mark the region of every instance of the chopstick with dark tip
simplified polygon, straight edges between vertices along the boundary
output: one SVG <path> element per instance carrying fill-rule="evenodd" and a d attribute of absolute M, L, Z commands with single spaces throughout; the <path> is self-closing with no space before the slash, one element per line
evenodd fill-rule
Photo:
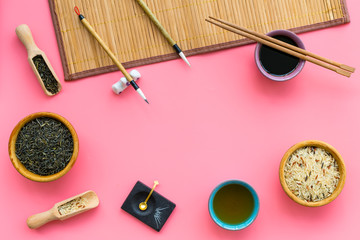
<path fill-rule="evenodd" d="M 121 63 L 110 49 L 97 33 L 91 25 L 80 12 L 77 6 L 74 9 L 80 20 L 85 27 L 94 37 L 105 51 L 119 69 L 123 74 L 127 80 L 131 85 L 137 92 L 145 101 L 145 102 L 149 104 L 149 103 L 144 94 L 140 88 L 135 82 L 133 78 L 131 76 L 126 70 Z"/>
<path fill-rule="evenodd" d="M 140 0 L 137 0 L 138 3 L 149 17 L 152 21 L 158 28 L 163 35 L 169 43 L 175 50 L 190 68 L 190 64 L 186 57 L 180 48 L 161 24 L 156 17 L 149 8 L 144 1 Z"/>
<path fill-rule="evenodd" d="M 206 21 L 224 29 L 251 39 L 255 41 L 291 55 L 299 58 L 313 63 L 328 69 L 336 72 L 344 76 L 350 77 L 351 73 L 355 71 L 355 68 L 342 64 L 336 62 L 317 55 L 305 50 L 300 48 L 273 38 L 263 34 L 258 33 L 253 31 L 220 19 L 209 16 L 210 19 L 205 19 Z"/>

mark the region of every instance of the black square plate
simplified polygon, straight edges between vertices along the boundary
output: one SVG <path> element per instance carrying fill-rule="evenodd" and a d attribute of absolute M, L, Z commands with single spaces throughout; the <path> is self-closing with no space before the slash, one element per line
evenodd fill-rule
<path fill-rule="evenodd" d="M 147 225 L 151 227 L 157 231 L 160 231 L 163 226 L 171 214 L 174 209 L 176 205 L 155 191 L 152 194 L 147 203 L 148 207 L 144 212 L 139 209 L 139 204 L 144 201 L 147 197 L 151 190 L 148 186 L 139 181 L 135 185 L 123 204 L 121 208 Z"/>

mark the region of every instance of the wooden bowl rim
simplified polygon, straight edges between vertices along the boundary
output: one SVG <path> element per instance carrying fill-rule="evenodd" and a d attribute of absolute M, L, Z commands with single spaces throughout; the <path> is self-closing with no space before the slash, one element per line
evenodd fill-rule
<path fill-rule="evenodd" d="M 55 113 L 47 112 L 39 112 L 28 115 L 17 123 L 10 136 L 8 149 L 9 153 L 10 159 L 13 165 L 18 172 L 25 177 L 31 180 L 39 182 L 48 182 L 53 181 L 61 177 L 67 173 L 71 169 L 75 162 L 77 158 L 79 150 L 79 143 L 77 134 L 75 130 L 71 124 L 63 117 Z M 46 176 L 42 176 L 31 172 L 25 168 L 25 167 L 20 161 L 17 157 L 15 153 L 15 145 L 17 137 L 20 131 L 24 125 L 30 121 L 40 117 L 47 117 L 55 119 L 63 123 L 69 130 L 72 136 L 74 144 L 73 154 L 69 162 L 64 169 L 54 174 Z"/>
<path fill-rule="evenodd" d="M 282 186 L 287 195 L 294 201 L 304 206 L 311 207 L 316 207 L 325 205 L 329 203 L 335 199 L 339 195 L 343 188 L 345 183 L 346 175 L 345 165 L 343 159 L 338 151 L 334 147 L 327 143 L 317 140 L 307 140 L 298 143 L 290 147 L 284 155 L 280 163 L 279 172 L 280 182 Z M 330 153 L 334 157 L 337 162 L 339 166 L 340 178 L 339 182 L 336 188 L 332 194 L 328 197 L 320 201 L 316 202 L 308 202 L 299 198 L 294 194 L 290 190 L 287 185 L 285 180 L 284 171 L 285 164 L 288 159 L 292 153 L 301 148 L 305 147 L 310 146 L 318 147 L 322 148 Z"/>

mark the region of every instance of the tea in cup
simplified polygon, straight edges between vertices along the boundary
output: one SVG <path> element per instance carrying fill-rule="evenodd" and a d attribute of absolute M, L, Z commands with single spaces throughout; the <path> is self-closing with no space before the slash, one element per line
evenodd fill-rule
<path fill-rule="evenodd" d="M 215 188 L 211 194 L 209 200 L 209 212 L 211 217 L 216 224 L 225 229 L 230 230 L 239 230 L 247 227 L 254 221 L 257 216 L 259 209 L 259 200 L 257 195 L 254 189 L 248 184 L 242 181 L 238 180 L 230 180 L 222 183 Z"/>

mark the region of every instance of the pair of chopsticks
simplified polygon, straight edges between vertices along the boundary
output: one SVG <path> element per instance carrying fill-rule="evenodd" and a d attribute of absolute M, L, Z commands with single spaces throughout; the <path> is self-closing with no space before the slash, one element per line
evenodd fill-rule
<path fill-rule="evenodd" d="M 220 19 L 209 16 L 209 19 L 205 19 L 206 21 L 215 25 L 219 27 L 240 35 L 251 39 L 262 44 L 273 48 L 288 54 L 307 61 L 311 62 L 320 66 L 336 72 L 344 76 L 349 77 L 355 70 L 355 68 L 330 60 L 312 53 L 303 49 L 281 41 L 263 34 L 258 33 L 253 31 L 231 23 Z"/>

